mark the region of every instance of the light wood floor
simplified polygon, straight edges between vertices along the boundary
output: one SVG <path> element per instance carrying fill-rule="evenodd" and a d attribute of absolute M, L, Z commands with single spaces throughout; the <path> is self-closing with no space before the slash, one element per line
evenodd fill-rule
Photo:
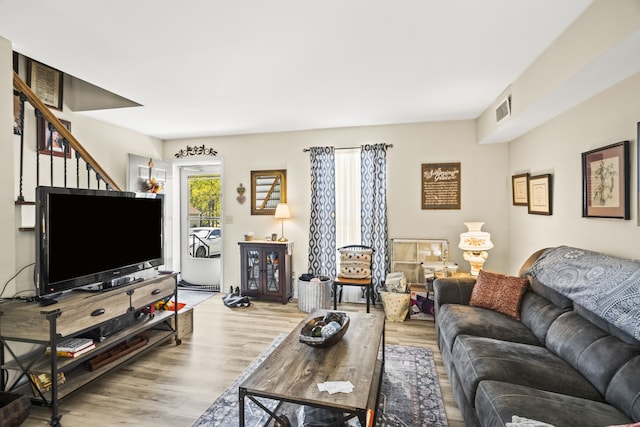
<path fill-rule="evenodd" d="M 63 400 L 60 406 L 63 427 L 110 426 L 118 425 L 129 426 L 151 425 L 158 426 L 190 426 L 277 335 L 290 332 L 307 314 L 298 309 L 296 300 L 285 305 L 276 302 L 256 301 L 248 308 L 230 309 L 222 305 L 220 294 L 194 307 L 194 333 L 182 338 L 182 345 L 167 344 L 121 368 L 110 373 Z M 433 322 L 414 320 L 400 323 L 386 322 L 386 340 L 387 344 L 422 346 L 433 350 L 450 427 L 464 427 L 449 384 L 436 343 Z M 49 423 L 50 412 L 48 408 L 34 407 L 24 426 L 43 426 Z M 350 311 L 365 311 L 364 304 L 340 304 L 339 309 Z M 383 310 L 379 305 L 371 310 Z"/>

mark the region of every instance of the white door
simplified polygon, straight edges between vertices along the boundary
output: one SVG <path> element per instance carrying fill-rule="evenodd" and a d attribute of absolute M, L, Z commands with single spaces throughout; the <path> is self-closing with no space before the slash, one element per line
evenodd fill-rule
<path fill-rule="evenodd" d="M 180 267 L 182 285 L 219 291 L 222 281 L 222 266 L 224 233 L 222 227 L 222 182 L 221 165 L 218 161 L 206 164 L 178 165 L 180 172 Z"/>

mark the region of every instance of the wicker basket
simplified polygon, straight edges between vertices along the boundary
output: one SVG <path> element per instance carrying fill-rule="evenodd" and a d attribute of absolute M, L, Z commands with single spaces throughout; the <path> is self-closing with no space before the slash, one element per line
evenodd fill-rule
<path fill-rule="evenodd" d="M 380 293 L 385 313 L 386 319 L 393 322 L 404 322 L 409 312 L 411 301 L 410 293 L 383 292 Z"/>
<path fill-rule="evenodd" d="M 0 425 L 8 427 L 15 427 L 21 425 L 26 419 L 30 415 L 31 405 L 30 399 L 26 396 L 13 393 L 0 392 Z"/>

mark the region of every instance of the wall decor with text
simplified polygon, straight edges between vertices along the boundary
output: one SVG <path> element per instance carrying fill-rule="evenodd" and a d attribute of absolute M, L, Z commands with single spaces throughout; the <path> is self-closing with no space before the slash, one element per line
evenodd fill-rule
<path fill-rule="evenodd" d="M 455 163 L 438 163 L 422 164 L 421 177 L 421 206 L 423 210 L 440 209 L 461 209 L 461 162 Z"/>
<path fill-rule="evenodd" d="M 512 193 L 513 205 L 520 206 L 528 206 L 529 176 L 528 172 L 523 174 L 512 175 Z"/>
<path fill-rule="evenodd" d="M 529 178 L 528 203 L 528 214 L 548 215 L 552 215 L 552 174 L 543 174 L 541 175 L 532 176 Z"/>
<path fill-rule="evenodd" d="M 43 103 L 49 107 L 57 110 L 62 111 L 63 101 L 63 73 L 60 71 L 28 58 L 27 63 L 27 84 Z"/>

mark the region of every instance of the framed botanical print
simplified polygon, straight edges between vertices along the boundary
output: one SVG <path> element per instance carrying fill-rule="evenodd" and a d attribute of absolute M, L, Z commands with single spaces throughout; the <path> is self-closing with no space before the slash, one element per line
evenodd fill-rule
<path fill-rule="evenodd" d="M 629 183 L 630 176 L 629 147 L 629 141 L 624 141 L 582 153 L 582 163 L 583 217 L 594 217 L 626 219 L 630 219 L 630 205 L 629 198 L 630 194 Z"/>

